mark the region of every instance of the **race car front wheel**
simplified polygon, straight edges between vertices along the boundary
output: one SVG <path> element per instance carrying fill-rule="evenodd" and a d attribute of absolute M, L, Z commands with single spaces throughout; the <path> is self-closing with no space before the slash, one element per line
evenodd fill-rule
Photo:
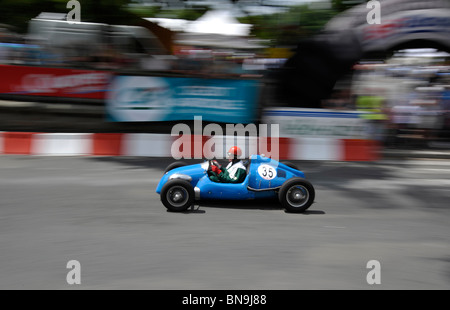
<path fill-rule="evenodd" d="M 282 206 L 289 212 L 294 212 L 296 213 L 303 212 L 309 208 L 314 201 L 315 197 L 315 192 L 314 188 L 310 182 L 302 178 L 293 178 L 286 181 L 282 186 L 278 194 L 279 200 Z"/>
<path fill-rule="evenodd" d="M 160 195 L 161 201 L 166 208 L 170 211 L 175 212 L 181 212 L 185 211 L 193 204 L 195 196 L 193 187 L 188 181 L 182 180 L 172 180 L 165 184 L 162 189 Z"/>

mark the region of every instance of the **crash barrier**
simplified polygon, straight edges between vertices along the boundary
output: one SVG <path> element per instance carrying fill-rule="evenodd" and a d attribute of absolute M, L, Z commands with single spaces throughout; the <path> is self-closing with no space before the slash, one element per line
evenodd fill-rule
<path fill-rule="evenodd" d="M 360 139 L 305 138 L 228 137 L 183 135 L 179 136 L 172 136 L 168 134 L 126 133 L 50 133 L 28 132 L 0 132 L 0 154 L 32 155 L 49 156 L 128 156 L 161 157 L 172 157 L 172 149 L 175 142 L 182 144 L 180 152 L 184 159 L 195 158 L 201 158 L 212 155 L 204 147 L 207 142 L 212 143 L 214 138 L 217 145 L 223 143 L 221 150 L 222 154 L 216 153 L 219 157 L 224 158 L 229 143 L 233 143 L 241 147 L 244 151 L 244 155 L 248 156 L 251 152 L 258 153 L 263 149 L 270 151 L 272 147 L 278 147 L 279 159 L 288 160 L 322 160 L 345 161 L 373 161 L 379 159 L 380 147 L 376 141 Z"/>

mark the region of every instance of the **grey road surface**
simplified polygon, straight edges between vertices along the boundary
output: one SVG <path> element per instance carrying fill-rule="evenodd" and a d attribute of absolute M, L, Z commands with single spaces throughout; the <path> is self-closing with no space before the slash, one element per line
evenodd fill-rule
<path fill-rule="evenodd" d="M 304 214 L 288 214 L 273 201 L 237 203 L 219 203 L 196 206 L 195 210 L 184 213 L 167 213 L 154 190 L 164 168 L 173 161 L 168 159 L 109 157 L 41 157 L 0 155 L 0 289 L 118 289 L 195 290 L 199 289 L 238 290 L 387 289 L 450 289 L 450 162 L 438 160 L 396 160 L 371 163 L 327 162 L 296 162 L 316 188 L 316 203 Z M 66 265 L 71 259 L 80 262 L 80 284 L 68 285 L 67 275 L 74 270 Z M 380 284 L 369 284 L 366 278 L 379 280 Z M 378 260 L 380 269 L 367 263 Z"/>

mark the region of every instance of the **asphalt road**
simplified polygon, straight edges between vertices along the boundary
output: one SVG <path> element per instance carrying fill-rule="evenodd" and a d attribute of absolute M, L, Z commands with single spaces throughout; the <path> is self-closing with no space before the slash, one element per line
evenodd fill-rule
<path fill-rule="evenodd" d="M 400 160 L 368 163 L 328 162 L 296 162 L 316 188 L 316 203 L 304 214 L 288 214 L 273 201 L 203 205 L 188 213 L 172 213 L 166 211 L 154 190 L 163 170 L 172 160 L 152 158 L 0 156 L 0 289 L 113 289 L 194 290 L 201 289 L 232 290 L 384 289 L 450 289 L 450 162 L 437 160 L 408 161 Z M 66 276 L 73 270 L 66 266 L 71 259 L 80 262 L 80 284 L 68 285 Z M 378 270 L 380 284 L 368 285 L 367 276 Z M 378 260 L 380 268 L 366 265 L 370 260 Z"/>

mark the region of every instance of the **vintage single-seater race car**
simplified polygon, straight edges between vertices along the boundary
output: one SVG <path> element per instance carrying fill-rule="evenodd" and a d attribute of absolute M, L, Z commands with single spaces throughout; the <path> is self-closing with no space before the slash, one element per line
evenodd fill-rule
<path fill-rule="evenodd" d="M 302 212 L 308 209 L 314 201 L 315 193 L 313 185 L 305 179 L 305 175 L 292 164 L 279 162 L 261 155 L 253 155 L 248 159 L 244 161 L 247 173 L 245 180 L 241 183 L 220 183 L 211 181 L 207 173 L 215 163 L 211 160 L 199 164 L 187 165 L 181 162 L 175 162 L 167 167 L 162 178 L 157 186 L 156 191 L 160 196 L 162 202 L 169 211 L 184 211 L 193 205 L 195 201 L 206 200 L 243 200 L 277 198 L 283 207 L 289 212 Z"/>

